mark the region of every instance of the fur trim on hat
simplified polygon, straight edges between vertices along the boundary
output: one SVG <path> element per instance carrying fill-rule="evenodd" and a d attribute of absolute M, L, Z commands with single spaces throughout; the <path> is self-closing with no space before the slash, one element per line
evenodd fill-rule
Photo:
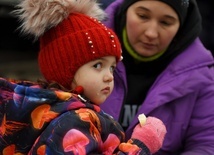
<path fill-rule="evenodd" d="M 53 27 L 57 25 L 61 22 L 66 18 L 67 18 L 69 14 L 74 12 L 79 13 L 81 13 L 95 18 L 99 20 L 103 20 L 106 16 L 105 12 L 100 8 L 98 3 L 94 0 L 24 0 L 17 6 L 18 8 L 15 12 L 14 10 L 15 15 L 17 15 L 23 23 L 20 27 L 22 29 L 22 33 L 26 34 L 30 34 L 34 35 L 36 39 L 42 35 L 44 34 L 44 32 Z"/>

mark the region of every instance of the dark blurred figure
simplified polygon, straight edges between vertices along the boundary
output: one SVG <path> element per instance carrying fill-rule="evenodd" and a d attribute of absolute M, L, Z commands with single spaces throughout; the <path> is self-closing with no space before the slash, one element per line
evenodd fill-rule
<path fill-rule="evenodd" d="M 31 53 L 35 53 L 38 49 L 38 42 L 33 42 L 33 38 L 27 38 L 26 36 L 22 35 L 21 34 L 19 30 L 17 30 L 19 23 L 18 19 L 14 17 L 11 13 L 11 11 L 13 11 L 14 6 L 1 5 L 0 8 L 1 11 L 0 16 L 1 23 L 0 26 L 0 50 L 3 51 L 15 51 L 19 52 L 32 51 Z M 6 12 L 3 12 L 4 11 Z"/>
<path fill-rule="evenodd" d="M 15 5 L 21 0 L 0 0 L 0 77 L 4 77 L 17 79 L 24 80 L 30 80 L 34 81 L 40 77 L 40 73 L 37 66 L 37 57 L 39 46 L 38 42 L 33 42 L 33 38 L 29 38 L 23 35 L 21 35 L 20 30 L 16 30 L 20 24 L 17 18 L 11 13 L 14 9 Z"/>
<path fill-rule="evenodd" d="M 203 43 L 207 49 L 211 50 L 211 51 L 214 57 L 214 15 L 214 7 L 212 3 L 214 2 L 211 0 L 197 0 L 198 5 L 202 16 L 202 24 L 203 28 L 201 32 L 200 37 Z"/>
<path fill-rule="evenodd" d="M 100 3 L 102 8 L 104 9 L 110 4 L 116 0 L 99 0 Z"/>

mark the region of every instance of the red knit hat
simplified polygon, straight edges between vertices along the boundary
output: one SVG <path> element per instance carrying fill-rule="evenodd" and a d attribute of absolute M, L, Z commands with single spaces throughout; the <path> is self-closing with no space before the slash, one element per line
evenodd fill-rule
<path fill-rule="evenodd" d="M 25 0 L 20 5 L 21 7 L 20 11 L 22 20 L 24 21 L 23 28 L 24 32 L 33 34 L 40 39 L 39 63 L 40 69 L 45 79 L 49 82 L 55 81 L 68 89 L 70 89 L 73 78 L 76 72 L 80 67 L 88 62 L 101 57 L 108 56 L 115 56 L 118 63 L 121 57 L 121 47 L 117 37 L 113 31 L 102 24 L 97 18 L 101 16 L 100 20 L 105 16 L 104 12 L 101 10 L 96 2 L 92 0 L 52 0 L 53 1 L 45 0 L 41 0 L 32 6 L 32 0 Z"/>

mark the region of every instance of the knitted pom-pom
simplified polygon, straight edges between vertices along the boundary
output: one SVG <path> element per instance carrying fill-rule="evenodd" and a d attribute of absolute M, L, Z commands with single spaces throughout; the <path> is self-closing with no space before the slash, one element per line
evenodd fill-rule
<path fill-rule="evenodd" d="M 99 7 L 99 4 L 95 1 L 97 0 L 23 0 L 17 7 L 19 8 L 13 12 L 20 18 L 20 20 L 24 22 L 23 23 L 20 27 L 21 28 L 23 33 L 27 34 L 31 34 L 35 36 L 36 39 L 42 35 L 46 31 L 52 27 L 56 26 L 66 18 L 67 18 L 69 14 L 73 12 L 80 13 L 93 17 L 99 20 L 103 20 L 106 16 L 106 15 L 103 10 Z"/>

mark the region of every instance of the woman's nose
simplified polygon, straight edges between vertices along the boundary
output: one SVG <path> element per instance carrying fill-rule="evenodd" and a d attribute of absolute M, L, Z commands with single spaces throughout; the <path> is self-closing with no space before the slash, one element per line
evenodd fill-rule
<path fill-rule="evenodd" d="M 144 31 L 146 37 L 150 39 L 154 39 L 158 37 L 158 25 L 155 21 L 151 21 L 153 22 L 150 22 L 150 24 L 148 24 L 147 28 L 145 29 L 145 33 Z"/>

